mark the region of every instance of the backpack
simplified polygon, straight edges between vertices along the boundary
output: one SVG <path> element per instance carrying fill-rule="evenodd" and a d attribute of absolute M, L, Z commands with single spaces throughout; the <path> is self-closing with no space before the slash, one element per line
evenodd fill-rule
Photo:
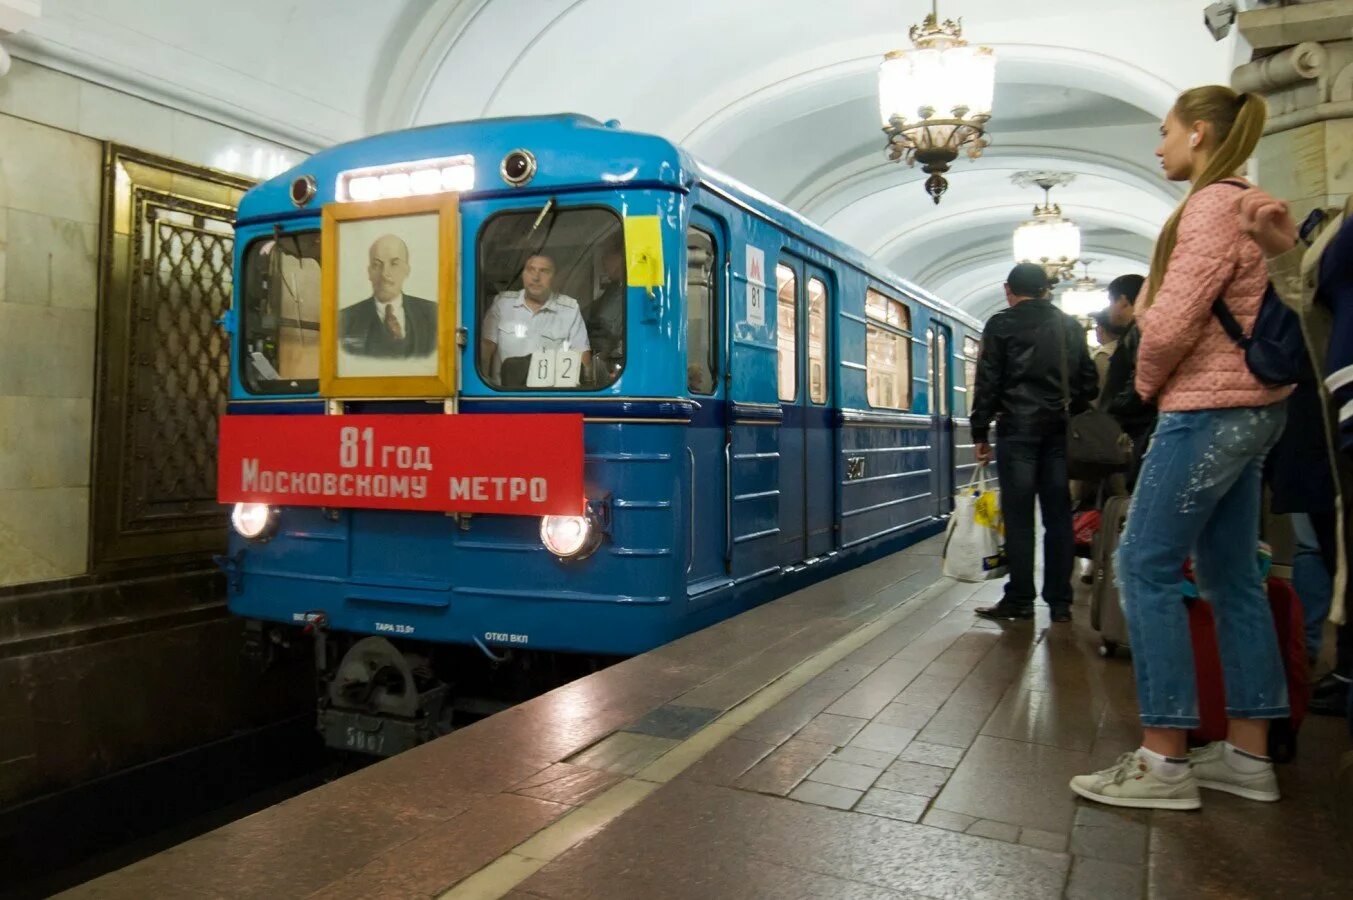
<path fill-rule="evenodd" d="M 1270 282 L 1267 287 L 1250 335 L 1246 335 L 1220 295 L 1214 302 L 1211 311 L 1229 338 L 1243 351 L 1246 364 L 1253 375 L 1270 388 L 1291 385 L 1311 379 L 1311 366 L 1298 315 L 1281 300 Z M 1248 190 L 1248 185 L 1232 181 L 1220 183 Z"/>

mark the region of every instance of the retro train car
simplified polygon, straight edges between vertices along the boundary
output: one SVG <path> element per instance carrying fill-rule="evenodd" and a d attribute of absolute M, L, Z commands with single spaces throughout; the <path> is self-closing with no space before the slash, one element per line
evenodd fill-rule
<path fill-rule="evenodd" d="M 776 596 L 941 531 L 954 487 L 973 466 L 972 447 L 955 439 L 965 417 L 981 325 L 779 205 L 709 168 L 664 139 L 571 115 L 451 123 L 374 136 L 326 150 L 248 193 L 238 212 L 230 410 L 221 423 L 221 500 L 233 504 L 231 546 L 223 558 L 231 606 L 263 644 L 318 642 L 321 728 L 332 745 L 387 755 L 444 731 L 456 681 L 443 650 L 460 646 L 499 660 L 544 652 L 596 656 L 636 655 Z"/>

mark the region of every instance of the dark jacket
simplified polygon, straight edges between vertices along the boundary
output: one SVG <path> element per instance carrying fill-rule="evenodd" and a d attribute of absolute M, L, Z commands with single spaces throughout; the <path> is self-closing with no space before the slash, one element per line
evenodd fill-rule
<path fill-rule="evenodd" d="M 1141 337 L 1140 330 L 1135 321 L 1120 339 L 1118 347 L 1110 360 L 1108 372 L 1099 403 L 1099 409 L 1114 418 L 1128 435 L 1138 436 L 1153 429 L 1157 414 L 1155 405 L 1142 400 L 1135 387 L 1137 355 Z"/>
<path fill-rule="evenodd" d="M 975 442 L 988 442 L 991 423 L 1000 416 L 1002 433 L 1041 433 L 1052 427 L 1066 424 L 1068 398 L 1072 415 L 1086 410 L 1098 392 L 1097 371 L 1088 351 L 1083 328 L 1048 300 L 1026 300 L 991 317 L 983 332 L 971 417 L 972 436 Z M 1063 358 L 1066 362 L 1067 399 L 1063 387 Z M 1059 340 L 1065 348 L 1065 357 L 1059 346 Z"/>
<path fill-rule="evenodd" d="M 370 297 L 341 311 L 339 317 L 340 345 L 346 352 L 358 355 L 391 358 L 428 356 L 436 351 L 438 335 L 437 304 L 425 299 L 404 295 L 403 300 L 406 333 L 401 340 L 395 340 L 380 318 L 375 297 Z"/>

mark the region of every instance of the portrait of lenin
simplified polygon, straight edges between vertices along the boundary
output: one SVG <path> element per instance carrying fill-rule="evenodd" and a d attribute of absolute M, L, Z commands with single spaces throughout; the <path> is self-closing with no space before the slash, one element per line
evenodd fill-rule
<path fill-rule="evenodd" d="M 404 240 L 392 233 L 377 238 L 369 247 L 367 272 L 372 292 L 368 298 L 342 309 L 339 315 L 340 346 L 343 350 L 354 355 L 383 358 L 425 357 L 436 353 L 438 340 L 437 304 L 427 299 L 406 295 L 402 289 L 411 271 L 408 247 Z"/>

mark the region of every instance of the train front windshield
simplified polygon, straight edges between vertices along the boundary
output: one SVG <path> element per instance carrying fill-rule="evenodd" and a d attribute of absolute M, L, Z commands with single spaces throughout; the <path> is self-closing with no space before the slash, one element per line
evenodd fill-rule
<path fill-rule="evenodd" d="M 477 313 L 479 344 L 476 360 L 482 380 L 498 390 L 587 390 L 607 387 L 619 377 L 625 363 L 626 263 L 621 219 L 612 210 L 600 207 L 559 209 L 553 207 L 504 212 L 492 216 L 481 229 L 478 245 Z"/>
<path fill-rule="evenodd" d="M 608 387 L 620 377 L 626 363 L 627 289 L 624 228 L 616 211 L 599 206 L 560 209 L 553 204 L 495 213 L 483 224 L 475 241 L 474 297 L 462 296 L 464 314 L 474 313 L 477 334 L 473 362 L 484 384 L 500 391 L 590 391 Z M 321 244 L 319 231 L 304 231 L 257 239 L 244 252 L 241 297 L 242 315 L 241 382 L 253 394 L 300 394 L 317 392 L 320 364 Z"/>
<path fill-rule="evenodd" d="M 244 329 L 240 365 L 241 381 L 254 394 L 288 394 L 317 392 L 320 363 L 320 232 L 308 231 L 255 240 L 245 251 L 241 297 Z"/>

